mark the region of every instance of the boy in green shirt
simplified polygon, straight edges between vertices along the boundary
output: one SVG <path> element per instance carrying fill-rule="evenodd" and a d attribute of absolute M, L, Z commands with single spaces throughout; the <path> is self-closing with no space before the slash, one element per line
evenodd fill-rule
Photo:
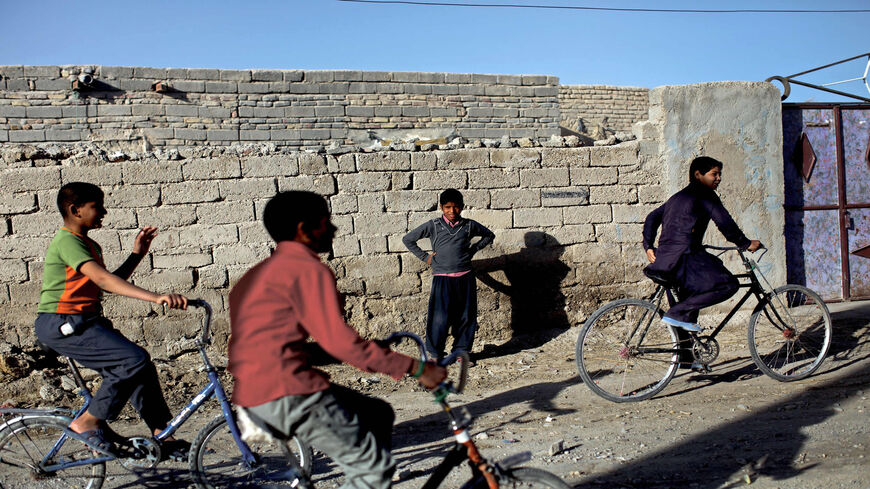
<path fill-rule="evenodd" d="M 110 429 L 106 421 L 117 417 L 128 399 L 155 435 L 165 428 L 172 417 L 161 390 L 156 370 L 147 352 L 114 329 L 111 322 L 102 315 L 101 300 L 102 290 L 174 308 L 186 309 L 187 299 L 179 294 L 158 294 L 133 285 L 127 280 L 149 249 L 156 232 L 156 227 L 143 227 L 136 237 L 132 253 L 116 271 L 110 273 L 105 267 L 100 246 L 86 235 L 89 231 L 100 227 L 106 213 L 103 191 L 95 185 L 82 182 L 72 182 L 63 186 L 58 193 L 57 204 L 64 221 L 48 248 L 44 266 L 43 282 L 35 327 L 38 339 L 61 355 L 69 357 L 101 374 L 103 381 L 87 410 L 70 424 L 69 429 L 82 435 L 90 446 L 104 452 L 115 453 L 114 442 L 122 439 Z M 189 444 L 178 440 L 164 442 L 164 453 L 185 451 Z"/>

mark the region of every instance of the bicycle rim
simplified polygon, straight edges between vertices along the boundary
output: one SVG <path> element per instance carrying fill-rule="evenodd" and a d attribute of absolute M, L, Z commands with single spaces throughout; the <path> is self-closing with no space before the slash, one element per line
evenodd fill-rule
<path fill-rule="evenodd" d="M 499 489 L 570 489 L 570 486 L 557 476 L 545 470 L 534 468 L 519 467 L 501 470 L 498 479 Z M 486 489 L 489 487 L 486 479 L 481 475 L 465 484 L 462 488 L 477 489 Z"/>
<path fill-rule="evenodd" d="M 672 328 L 661 324 L 659 313 L 653 304 L 639 299 L 622 299 L 607 304 L 594 313 L 587 321 L 579 335 L 576 350 L 576 359 L 580 375 L 584 382 L 593 392 L 613 402 L 639 401 L 651 397 L 662 390 L 674 376 L 678 366 L 677 337 Z"/>
<path fill-rule="evenodd" d="M 754 312 L 750 319 L 748 332 L 750 352 L 755 363 L 765 374 L 781 381 L 792 381 L 807 377 L 820 367 L 830 347 L 832 339 L 832 325 L 830 313 L 821 298 L 814 292 L 802 286 L 794 285 L 786 285 L 776 289 L 760 309 Z"/>
<path fill-rule="evenodd" d="M 289 475 L 293 465 L 288 456 L 296 457 L 297 462 L 306 472 L 310 471 L 313 450 L 308 445 L 295 438 L 289 444 L 282 446 L 281 442 L 248 444 L 250 448 L 257 458 L 257 463 L 250 467 L 242 461 L 241 453 L 223 416 L 218 416 L 198 434 L 193 444 L 190 470 L 198 488 L 207 489 L 268 487 L 292 487 L 293 479 Z"/>
<path fill-rule="evenodd" d="M 47 416 L 33 416 L 19 419 L 6 425 L 0 433 L 0 471 L 2 471 L 2 486 L 10 488 L 45 489 L 77 488 L 82 489 L 100 489 L 105 479 L 105 462 L 73 467 L 53 472 L 47 472 L 40 469 L 44 460 L 49 465 L 68 463 L 94 458 L 94 453 L 84 444 L 68 437 L 51 458 L 46 459 L 47 454 L 55 447 L 69 422 L 66 418 Z"/>

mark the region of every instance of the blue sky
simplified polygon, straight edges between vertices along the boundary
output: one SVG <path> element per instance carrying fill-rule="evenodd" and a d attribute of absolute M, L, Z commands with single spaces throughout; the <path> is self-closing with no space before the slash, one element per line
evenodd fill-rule
<path fill-rule="evenodd" d="M 763 80 L 769 76 L 791 74 L 870 51 L 870 13 L 773 13 L 739 14 L 642 13 L 496 8 L 474 8 L 346 3 L 335 0 L 166 1 L 162 0 L 95 2 L 0 0 L 0 64 L 78 64 L 173 67 L 304 69 L 347 69 L 412 71 L 547 74 L 559 76 L 562 84 L 600 84 L 649 87 L 723 80 Z M 469 3 L 502 3 L 632 8 L 721 9 L 870 9 L 870 0 L 711 1 L 569 0 L 475 0 Z M 817 84 L 863 76 L 867 58 L 803 79 Z M 788 102 L 837 100 L 835 96 L 794 86 Z M 860 81 L 840 86 L 870 98 Z"/>

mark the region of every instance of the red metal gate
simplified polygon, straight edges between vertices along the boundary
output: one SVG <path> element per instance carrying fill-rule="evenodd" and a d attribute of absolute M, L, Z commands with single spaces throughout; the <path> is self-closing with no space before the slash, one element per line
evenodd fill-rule
<path fill-rule="evenodd" d="M 822 297 L 830 301 L 870 298 L 870 104 L 783 104 L 786 240 L 788 281 L 805 285 L 819 292 Z"/>

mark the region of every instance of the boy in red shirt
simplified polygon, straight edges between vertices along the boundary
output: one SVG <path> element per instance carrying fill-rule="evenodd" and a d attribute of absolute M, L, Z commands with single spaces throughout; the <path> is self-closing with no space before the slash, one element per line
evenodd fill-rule
<path fill-rule="evenodd" d="M 103 381 L 87 410 L 70 424 L 69 428 L 80 435 L 94 448 L 111 453 L 115 451 L 114 441 L 123 440 L 110 429 L 106 421 L 116 418 L 128 399 L 155 435 L 164 429 L 172 417 L 161 390 L 156 370 L 147 352 L 117 331 L 109 320 L 102 316 L 101 298 L 102 290 L 174 308 L 186 309 L 187 299 L 177 294 L 161 295 L 138 287 L 126 281 L 148 251 L 157 229 L 150 226 L 143 227 L 136 237 L 132 253 L 116 271 L 110 272 L 105 267 L 100 246 L 86 235 L 89 231 L 100 227 L 107 212 L 104 206 L 104 193 L 95 184 L 71 181 L 58 191 L 57 206 L 65 222 L 53 239 L 47 251 L 35 330 L 39 340 L 60 354 L 74 359 L 84 366 L 100 372 Z M 190 443 L 171 438 L 163 443 L 164 452 L 174 458 L 185 455 Z"/>
<path fill-rule="evenodd" d="M 308 338 L 313 338 L 329 354 L 364 371 L 385 373 L 397 380 L 411 374 L 426 388 L 435 388 L 446 376 L 446 369 L 383 348 L 374 342 L 363 339 L 345 322 L 334 276 L 317 254 L 330 251 L 335 230 L 326 202 L 321 196 L 310 192 L 281 192 L 267 203 L 263 216 L 265 227 L 277 245 L 272 255 L 246 272 L 229 294 L 231 330 L 228 367 L 234 378 L 232 401 L 284 436 L 297 436 L 325 453 L 342 467 L 348 488 L 389 488 L 395 467 L 390 452 L 394 412 L 388 403 L 330 383 L 327 374 L 311 366 Z"/>

